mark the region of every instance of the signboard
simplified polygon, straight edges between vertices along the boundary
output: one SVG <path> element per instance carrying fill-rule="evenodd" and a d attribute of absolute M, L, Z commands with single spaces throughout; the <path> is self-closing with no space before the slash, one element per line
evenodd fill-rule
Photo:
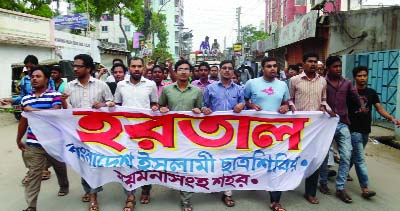
<path fill-rule="evenodd" d="M 290 23 L 281 29 L 279 34 L 278 47 L 286 46 L 286 45 L 300 41 L 311 37 L 315 37 L 317 20 L 318 16 L 318 12 L 317 10 L 313 10 L 311 11 L 300 18 Z"/>
<path fill-rule="evenodd" d="M 238 114 L 231 111 L 215 112 L 210 115 L 194 115 L 191 111 L 181 112 L 170 112 L 163 114 L 149 110 L 118 107 L 110 109 L 105 107 L 100 110 L 80 109 L 47 110 L 25 113 L 31 128 L 40 143 L 51 156 L 68 164 L 94 188 L 110 182 L 119 182 L 129 191 L 147 184 L 157 184 L 180 190 L 195 192 L 217 192 L 225 190 L 258 190 L 281 191 L 293 190 L 307 177 L 320 167 L 328 152 L 339 118 L 331 118 L 321 112 L 299 112 L 283 115 L 276 112 L 254 111 L 243 111 Z"/>
<path fill-rule="evenodd" d="M 0 8 L 0 41 L 10 43 L 23 44 L 27 44 L 35 46 L 52 46 L 54 41 L 53 38 L 53 29 L 52 24 L 50 19 L 40 17 L 11 11 Z"/>
<path fill-rule="evenodd" d="M 59 59 L 63 59 L 73 61 L 75 56 L 79 54 L 86 54 L 93 55 L 92 48 L 92 39 L 88 37 L 81 36 L 68 33 L 60 31 L 55 31 L 55 45 L 59 51 L 57 54 L 62 58 Z M 97 44 L 96 47 L 97 49 Z"/>
<path fill-rule="evenodd" d="M 142 32 L 134 32 L 133 37 L 133 47 L 134 49 L 138 49 L 140 48 L 140 44 L 141 40 L 144 40 L 144 36 Z"/>
<path fill-rule="evenodd" d="M 72 29 L 83 29 L 87 28 L 88 24 L 87 14 L 74 14 L 72 15 L 64 15 L 53 17 L 56 28 L 64 28 L 66 27 Z"/>
<path fill-rule="evenodd" d="M 233 45 L 234 55 L 241 56 L 242 54 L 242 43 L 237 43 Z"/>

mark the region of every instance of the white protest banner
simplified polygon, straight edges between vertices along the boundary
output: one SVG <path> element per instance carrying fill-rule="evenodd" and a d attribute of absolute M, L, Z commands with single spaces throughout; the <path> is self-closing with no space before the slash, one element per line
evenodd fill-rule
<path fill-rule="evenodd" d="M 157 184 L 181 190 L 196 192 L 216 192 L 226 190 L 258 190 L 283 191 L 295 189 L 304 178 L 312 174 L 322 163 L 328 151 L 339 118 L 331 118 L 321 112 L 299 112 L 283 115 L 275 113 L 259 111 L 244 111 L 238 114 L 231 112 L 215 112 L 209 116 L 196 115 L 191 112 L 170 112 L 166 114 L 144 110 L 117 107 L 112 109 L 92 110 L 75 109 L 71 110 L 48 110 L 24 113 L 33 132 L 47 152 L 58 160 L 65 162 L 84 178 L 93 188 L 111 182 L 121 182 L 126 189 L 131 190 L 147 184 Z"/>

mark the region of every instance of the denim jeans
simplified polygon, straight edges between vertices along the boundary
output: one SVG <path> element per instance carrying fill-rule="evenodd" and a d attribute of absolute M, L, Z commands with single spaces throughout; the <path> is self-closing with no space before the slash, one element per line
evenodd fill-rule
<path fill-rule="evenodd" d="M 334 135 L 334 140 L 336 141 L 338 150 L 340 157 L 338 170 L 338 174 L 336 178 L 336 190 L 342 190 L 344 189 L 347 178 L 349 172 L 351 155 L 352 151 L 351 136 L 349 129 L 347 125 L 339 122 Z M 320 184 L 327 184 L 328 174 L 328 170 L 327 166 L 328 160 L 328 156 L 326 158 L 321 166 L 320 180 Z"/>
<path fill-rule="evenodd" d="M 364 133 L 352 132 L 351 135 L 352 145 L 353 149 L 352 158 L 352 162 L 354 163 L 356 172 L 358 177 L 361 188 L 367 188 L 369 184 L 368 177 L 368 172 L 366 164 L 364 157 L 364 147 L 368 140 L 368 133 Z"/>

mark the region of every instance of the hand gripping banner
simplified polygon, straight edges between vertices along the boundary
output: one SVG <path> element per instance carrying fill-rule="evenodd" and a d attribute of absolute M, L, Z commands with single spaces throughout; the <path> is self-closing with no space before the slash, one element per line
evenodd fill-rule
<path fill-rule="evenodd" d="M 157 184 L 180 190 L 195 192 L 216 192 L 226 190 L 257 190 L 280 191 L 293 190 L 307 177 L 319 168 L 327 154 L 338 122 L 338 117 L 332 118 L 321 112 L 299 112 L 282 115 L 273 112 L 255 111 L 243 111 L 238 114 L 231 112 L 215 112 L 208 116 L 196 115 L 191 112 L 171 112 L 164 114 L 147 110 L 119 107 L 110 109 L 106 108 L 99 110 L 82 109 L 52 110 L 24 113 L 33 132 L 37 137 L 40 143 L 49 154 L 58 160 L 65 162 L 87 181 L 94 188 L 112 182 L 120 182 L 126 189 L 131 190 L 147 184 Z"/>

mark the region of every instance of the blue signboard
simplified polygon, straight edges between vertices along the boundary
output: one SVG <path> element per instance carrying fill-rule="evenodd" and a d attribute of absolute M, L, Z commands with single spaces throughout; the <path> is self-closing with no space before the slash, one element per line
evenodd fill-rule
<path fill-rule="evenodd" d="M 76 14 L 72 15 L 64 15 L 53 17 L 54 22 L 56 27 L 67 27 L 72 29 L 83 28 L 87 28 L 88 22 L 87 15 L 85 14 Z"/>

